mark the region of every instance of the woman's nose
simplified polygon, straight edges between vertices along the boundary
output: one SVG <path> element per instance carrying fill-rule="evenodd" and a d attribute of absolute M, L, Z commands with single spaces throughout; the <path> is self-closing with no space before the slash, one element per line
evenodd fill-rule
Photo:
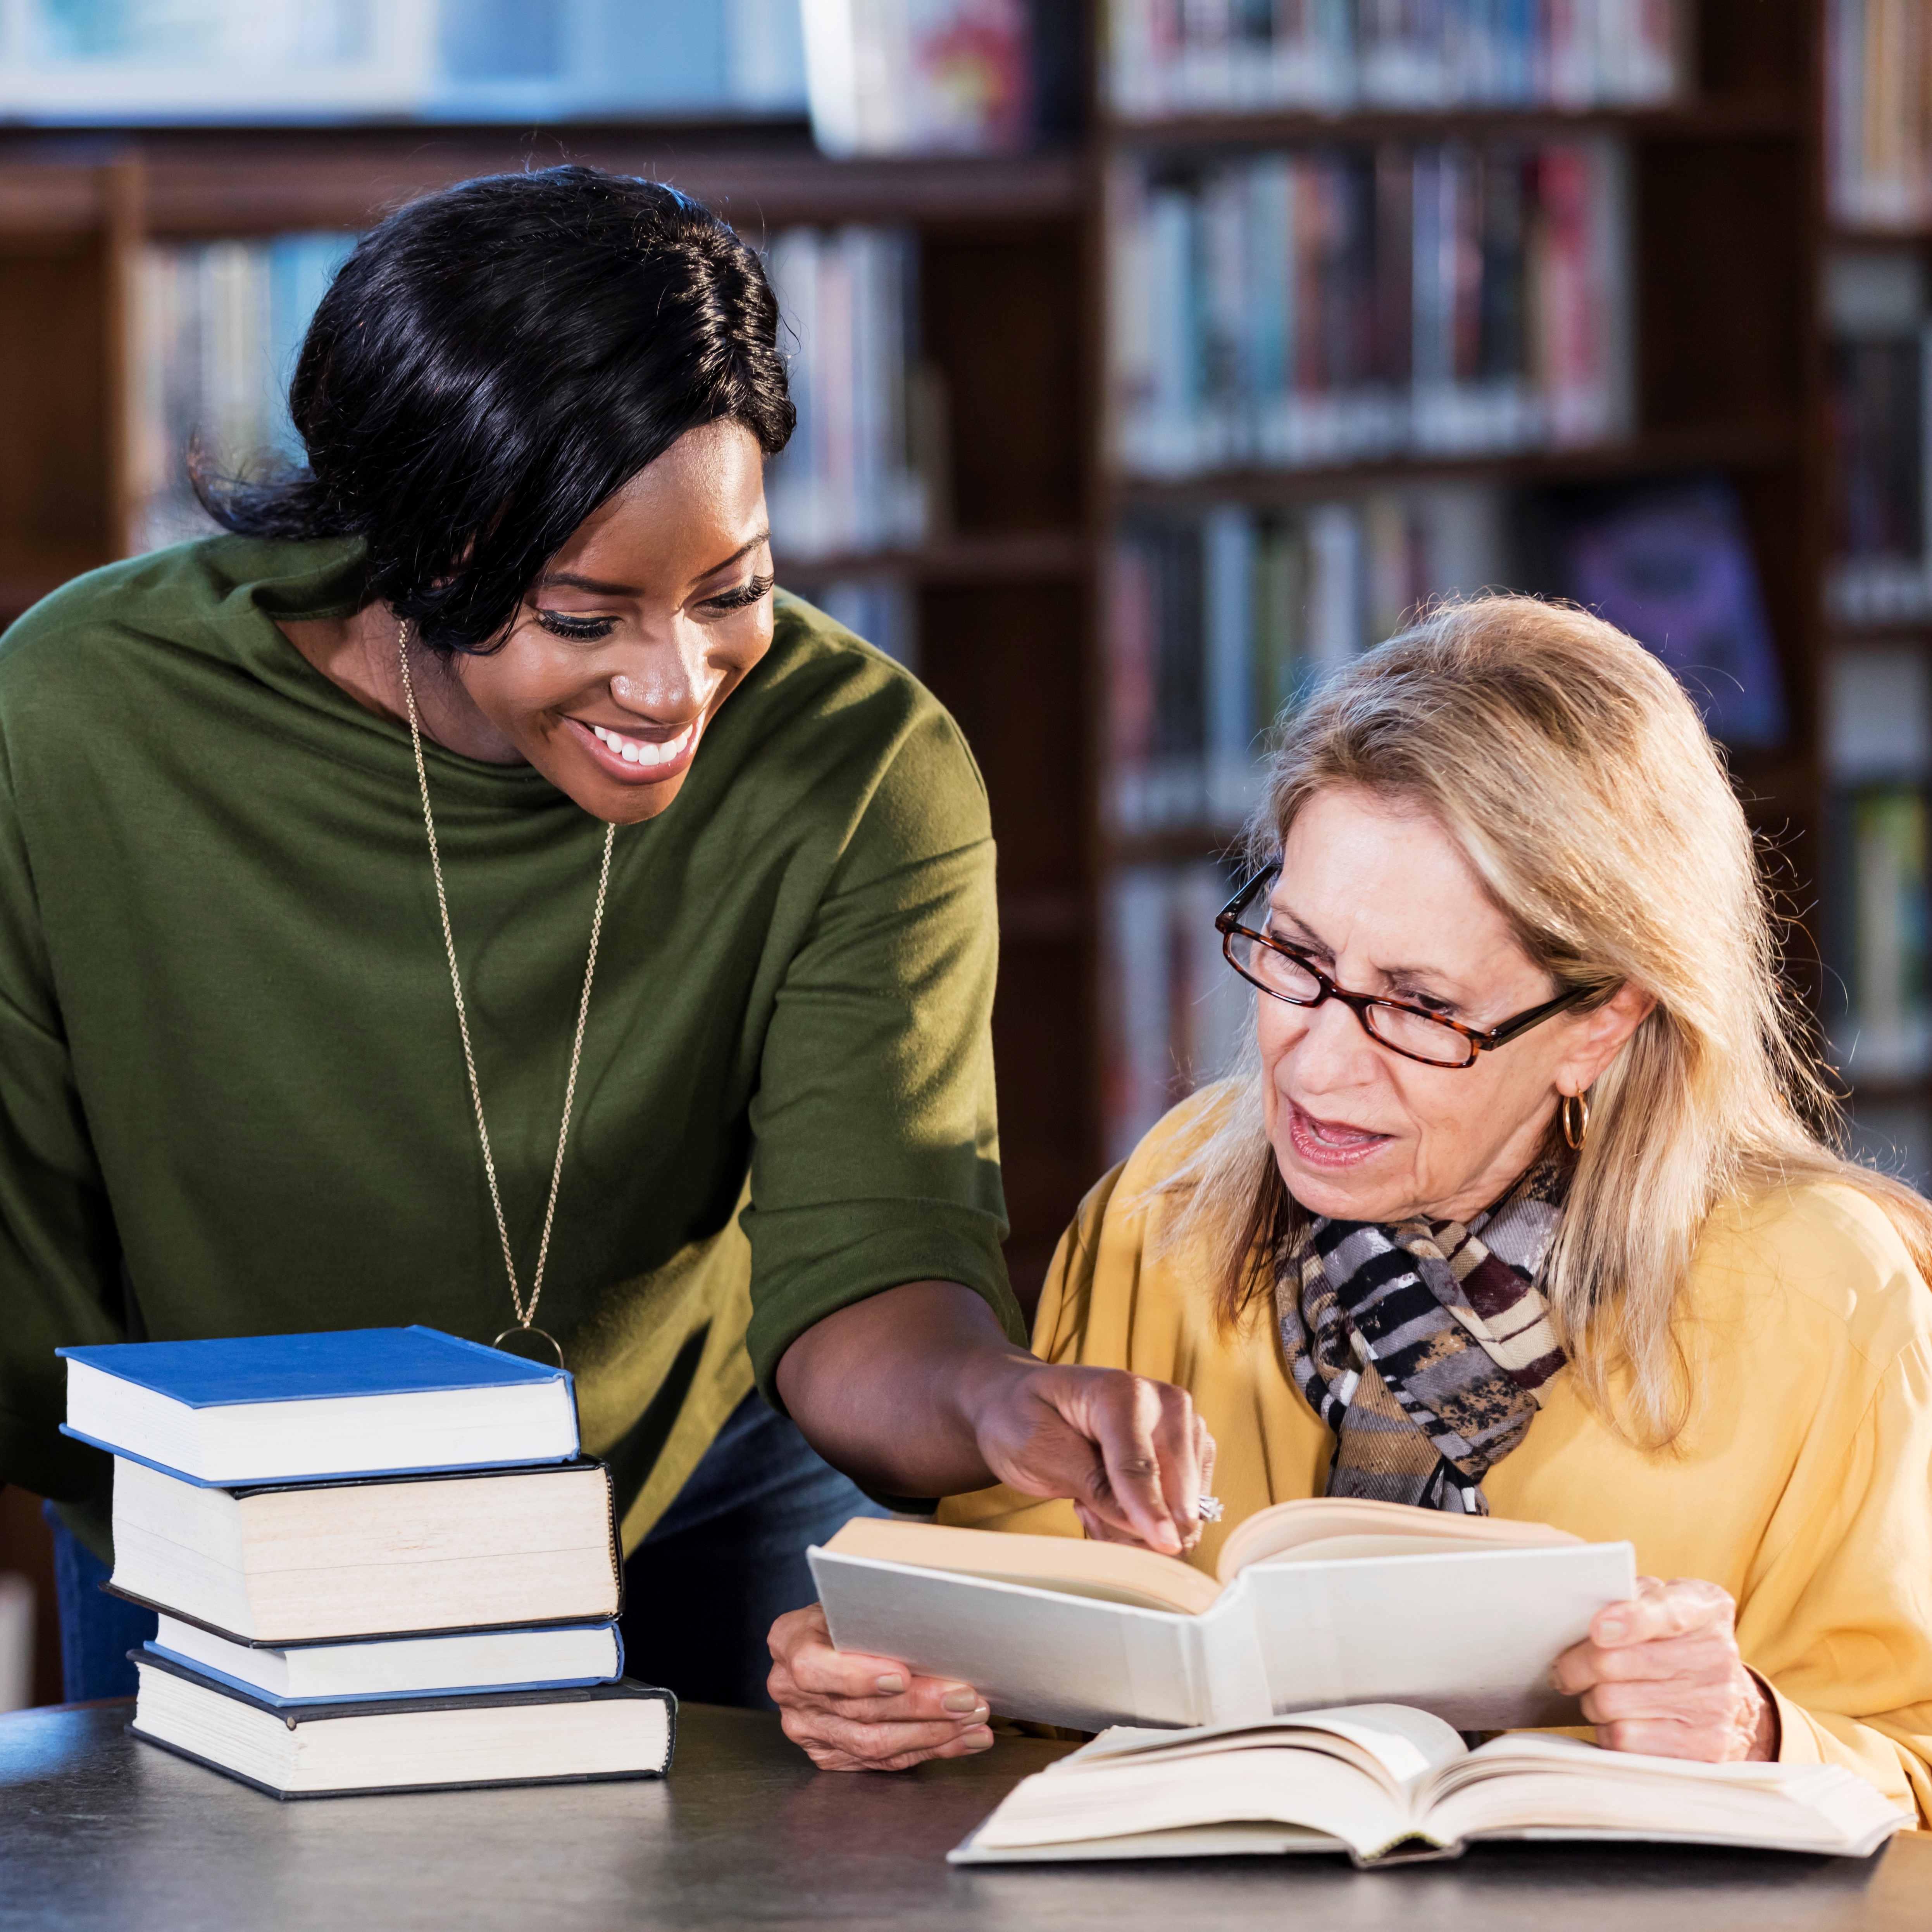
<path fill-rule="evenodd" d="M 1297 1084 L 1304 1092 L 1333 1091 L 1360 1084 L 1371 1075 L 1377 1048 L 1365 1033 L 1352 1010 L 1332 997 L 1316 1006 L 1288 1009 L 1295 1030 L 1283 1047 L 1281 1058 L 1292 1058 Z"/>
<path fill-rule="evenodd" d="M 654 655 L 648 669 L 638 673 L 614 673 L 609 682 L 614 701 L 628 710 L 668 724 L 688 719 L 706 707 L 720 680 L 700 658 L 689 662 L 681 652 L 667 650 Z"/>

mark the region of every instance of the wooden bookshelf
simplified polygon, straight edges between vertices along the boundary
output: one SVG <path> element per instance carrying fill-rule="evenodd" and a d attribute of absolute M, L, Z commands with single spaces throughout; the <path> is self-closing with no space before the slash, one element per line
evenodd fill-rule
<path fill-rule="evenodd" d="M 784 580 L 806 592 L 855 573 L 899 577 L 916 597 L 922 674 L 959 719 L 987 776 L 1000 847 L 1004 954 L 995 1032 L 1015 1280 L 1030 1288 L 1102 1156 L 1101 890 L 1110 863 L 1224 851 L 1226 827 L 1112 840 L 1100 811 L 1105 664 L 1098 592 L 1108 536 L 1125 512 L 1300 502 L 1410 481 L 1475 476 L 1521 485 L 1718 470 L 1736 482 L 1752 532 L 1795 718 L 1792 744 L 1774 756 L 1736 760 L 1738 784 L 1796 907 L 1793 973 L 1812 992 L 1821 983 L 1809 915 L 1829 894 L 1819 728 L 1822 680 L 1832 648 L 1821 610 L 1826 509 L 1820 265 L 1836 236 L 1823 212 L 1822 0 L 1694 0 L 1694 84 L 1682 105 L 1645 112 L 1246 116 L 1144 124 L 1090 113 L 1088 135 L 1064 150 L 1008 158 L 830 162 L 814 153 L 800 127 L 578 125 L 538 130 L 448 126 L 0 134 L 0 620 L 74 572 L 117 554 L 126 524 L 118 399 L 124 349 L 116 304 L 130 250 L 147 237 L 182 240 L 361 224 L 410 196 L 476 172 L 572 158 L 670 180 L 722 211 L 754 239 L 793 223 L 902 222 L 920 236 L 923 338 L 948 396 L 947 526 L 926 545 L 890 554 L 782 560 Z M 1105 176 L 1117 158 L 1293 145 L 1547 135 L 1582 130 L 1615 134 L 1629 143 L 1635 240 L 1636 428 L 1614 447 L 1234 473 L 1162 484 L 1114 474 L 1104 452 Z"/>
<path fill-rule="evenodd" d="M 1101 475 L 1096 520 L 1102 527 L 1124 512 L 1200 511 L 1216 502 L 1286 506 L 1412 482 L 1470 479 L 1519 487 L 1719 472 L 1736 486 L 1752 538 L 1792 713 L 1790 742 L 1774 753 L 1734 754 L 1731 768 L 1750 818 L 1764 841 L 1766 874 L 1789 916 L 1788 969 L 1816 1010 L 1823 983 L 1817 916 L 1834 887 L 1824 844 L 1826 794 L 1820 764 L 1820 706 L 1829 647 L 1822 613 L 1827 470 L 1819 286 L 1828 231 L 1822 208 L 1824 0 L 1694 0 L 1690 10 L 1692 81 L 1688 98 L 1669 109 L 1576 113 L 1465 112 L 1194 117 L 1163 124 L 1103 122 L 1096 138 L 1101 155 L 1211 161 L 1237 150 L 1598 134 L 1617 136 L 1630 154 L 1634 262 L 1634 425 L 1628 440 L 1612 446 L 1453 459 L 1424 455 L 1284 471 L 1249 469 L 1169 482 Z M 1102 864 L 1162 862 L 1229 853 L 1228 827 L 1098 839 Z"/>

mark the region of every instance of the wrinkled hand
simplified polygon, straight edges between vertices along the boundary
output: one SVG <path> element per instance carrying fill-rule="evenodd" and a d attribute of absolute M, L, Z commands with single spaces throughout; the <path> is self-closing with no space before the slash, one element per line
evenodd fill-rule
<path fill-rule="evenodd" d="M 1552 1682 L 1559 1690 L 1582 1696 L 1583 1715 L 1597 1727 L 1597 1742 L 1610 1749 L 1714 1762 L 1774 1760 L 1779 1744 L 1778 1716 L 1772 1698 L 1742 1661 L 1735 1636 L 1735 1604 L 1727 1592 L 1707 1581 L 1643 1577 L 1635 1599 L 1604 1607 L 1593 1619 L 1588 1638 L 1562 1653 L 1552 1668 Z"/>
<path fill-rule="evenodd" d="M 780 1708 L 783 1730 L 822 1769 L 898 1771 L 928 1760 L 958 1757 L 985 1750 L 993 1744 L 987 1706 L 972 1687 L 946 1679 L 916 1676 L 895 1660 L 838 1652 L 832 1647 L 824 1610 L 816 1604 L 778 1617 L 767 1637 L 773 1662 L 766 1688 Z"/>

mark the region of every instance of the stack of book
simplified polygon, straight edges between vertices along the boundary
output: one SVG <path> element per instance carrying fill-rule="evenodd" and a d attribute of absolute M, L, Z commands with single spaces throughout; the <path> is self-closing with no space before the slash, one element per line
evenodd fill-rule
<path fill-rule="evenodd" d="M 1455 453 L 1593 444 L 1626 435 L 1630 422 L 1630 281 L 1626 152 L 1614 140 L 1580 139 L 1546 142 L 1329 147 L 1269 154 L 1207 166 L 1139 159 L 1120 164 L 1110 180 L 1114 244 L 1111 345 L 1118 456 L 1129 471 L 1153 476 L 1192 475 L 1234 466 L 1313 465 L 1415 451 Z"/>
<path fill-rule="evenodd" d="M 1108 92 L 1114 111 L 1129 121 L 1285 110 L 1333 112 L 1356 108 L 1437 109 L 1468 106 L 1582 107 L 1662 105 L 1678 96 L 1683 70 L 1683 25 L 1676 0 L 1572 0 L 1552 6 L 1498 6 L 1492 0 L 1442 0 L 1424 6 L 1388 0 L 1247 0 L 1247 4 L 1177 4 L 1177 0 L 1112 0 L 1107 10 Z"/>
<path fill-rule="evenodd" d="M 112 1592 L 158 1611 L 158 1636 L 139 1651 L 136 1734 L 283 1798 L 429 1787 L 661 1775 L 672 1754 L 675 1699 L 622 1677 L 621 1567 L 609 1470 L 580 1456 L 574 1393 L 568 1374 L 420 1328 L 67 1348 L 68 1433 L 114 1453 Z"/>

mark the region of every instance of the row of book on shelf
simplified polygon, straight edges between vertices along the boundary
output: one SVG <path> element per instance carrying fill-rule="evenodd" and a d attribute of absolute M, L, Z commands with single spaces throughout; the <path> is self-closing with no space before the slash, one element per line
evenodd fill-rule
<path fill-rule="evenodd" d="M 0 10 L 0 117 L 46 122 L 136 123 L 420 117 L 431 119 L 543 121 L 576 116 L 800 115 L 808 100 L 799 0 L 527 0 L 514 7 L 485 0 L 176 0 L 76 5 L 70 0 L 15 0 Z"/>
<path fill-rule="evenodd" d="M 776 548 L 788 560 L 889 550 L 916 545 L 932 527 L 938 493 L 930 480 L 942 441 L 938 388 L 920 358 L 916 243 L 896 227 L 854 225 L 831 230 L 788 229 L 773 238 L 768 262 L 781 301 L 796 430 L 770 468 L 767 484 Z M 137 550 L 205 533 L 211 527 L 189 484 L 183 453 L 196 440 L 218 473 L 258 473 L 299 458 L 286 397 L 302 340 L 316 304 L 355 239 L 340 232 L 293 232 L 266 239 L 148 246 L 142 251 L 135 274 L 130 435 Z"/>
<path fill-rule="evenodd" d="M 1785 736 L 1788 708 L 1742 504 L 1724 478 L 1714 476 L 1615 487 L 1513 491 L 1487 483 L 1414 483 L 1347 497 L 1268 506 L 1226 502 L 1197 513 L 1136 512 L 1124 520 L 1110 548 L 1106 590 L 1108 819 L 1117 834 L 1238 826 L 1256 800 L 1258 759 L 1270 730 L 1336 670 L 1432 604 L 1490 588 L 1516 587 L 1575 598 L 1640 638 L 1685 680 L 1717 736 L 1734 746 L 1772 746 Z"/>
<path fill-rule="evenodd" d="M 1129 120 L 1273 111 L 1338 112 L 1354 109 L 1546 106 L 1560 110 L 1661 106 L 1678 98 L 1685 69 L 1684 17 L 1676 0 L 1551 0 L 1551 4 L 1499 5 L 1493 0 L 1436 0 L 1430 5 L 1388 0 L 1112 0 L 1106 9 L 1108 97 L 1114 112 Z"/>
<path fill-rule="evenodd" d="M 1126 471 L 1158 478 L 1244 467 L 1334 463 L 1408 452 L 1461 453 L 1597 443 L 1627 434 L 1630 422 L 1630 289 L 1626 153 L 1613 140 L 1324 147 L 1267 153 L 1183 170 L 1145 159 L 1119 164 L 1110 178 L 1111 352 L 1116 453 Z"/>
<path fill-rule="evenodd" d="M 832 154 L 1015 152 L 1064 130 L 1082 94 L 1079 9 L 1056 0 L 187 0 L 78 7 L 70 0 L 15 0 L 0 9 L 0 117 L 58 124 L 410 118 L 535 123 L 581 118 L 810 118 L 820 146 Z"/>

